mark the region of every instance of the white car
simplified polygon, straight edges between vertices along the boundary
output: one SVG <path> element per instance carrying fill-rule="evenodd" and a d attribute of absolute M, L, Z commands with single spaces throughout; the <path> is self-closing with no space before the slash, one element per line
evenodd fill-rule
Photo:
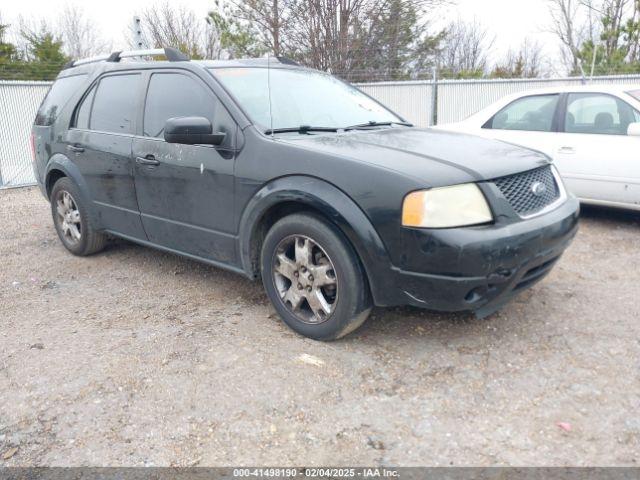
<path fill-rule="evenodd" d="M 640 210 L 640 85 L 593 85 L 589 86 L 559 87 L 523 92 L 506 97 L 461 122 L 443 125 L 435 128 L 462 132 L 497 139 L 520 145 L 543 152 L 552 158 L 565 181 L 567 187 L 584 203 Z"/>

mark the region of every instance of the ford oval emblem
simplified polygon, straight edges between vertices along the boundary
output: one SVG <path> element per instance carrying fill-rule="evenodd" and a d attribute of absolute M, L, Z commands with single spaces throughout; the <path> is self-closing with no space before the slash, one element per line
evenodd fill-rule
<path fill-rule="evenodd" d="M 546 191 L 546 186 L 543 182 L 535 181 L 531 186 L 531 192 L 536 196 L 542 196 Z"/>

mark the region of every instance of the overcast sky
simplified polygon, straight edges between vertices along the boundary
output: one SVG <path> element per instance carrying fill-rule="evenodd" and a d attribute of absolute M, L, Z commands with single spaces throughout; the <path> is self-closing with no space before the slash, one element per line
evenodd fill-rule
<path fill-rule="evenodd" d="M 547 58 L 554 59 L 558 57 L 558 45 L 553 35 L 544 32 L 549 29 L 548 0 L 457 0 L 454 6 L 443 9 L 442 14 L 438 16 L 443 25 L 459 17 L 468 20 L 476 19 L 488 28 L 496 37 L 491 56 L 492 61 L 499 59 L 510 47 L 517 48 L 526 37 L 543 44 Z M 0 14 L 4 23 L 16 22 L 18 15 L 33 19 L 44 17 L 54 18 L 59 10 L 66 4 L 78 4 L 98 23 L 102 35 L 108 40 L 112 40 L 114 49 L 125 48 L 125 31 L 135 13 L 161 0 L 60 0 L 3 0 L 0 4 Z M 213 5 L 213 0 L 183 0 L 171 3 L 186 5 L 204 19 L 207 12 Z"/>

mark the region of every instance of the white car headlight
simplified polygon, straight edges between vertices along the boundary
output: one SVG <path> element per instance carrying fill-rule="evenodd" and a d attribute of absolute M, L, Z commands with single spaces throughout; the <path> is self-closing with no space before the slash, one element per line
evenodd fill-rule
<path fill-rule="evenodd" d="M 409 227 L 436 228 L 449 228 L 476 225 L 491 222 L 493 218 L 490 208 L 483 194 L 477 185 L 472 183 L 412 192 L 404 198 L 402 213 L 402 225 Z"/>

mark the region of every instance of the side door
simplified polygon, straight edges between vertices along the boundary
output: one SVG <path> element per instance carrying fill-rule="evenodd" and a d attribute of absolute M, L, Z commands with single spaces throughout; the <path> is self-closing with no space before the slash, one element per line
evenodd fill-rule
<path fill-rule="evenodd" d="M 570 190 L 583 200 L 619 204 L 639 204 L 640 196 L 640 138 L 626 135 L 629 123 L 640 121 L 640 113 L 623 100 L 613 95 L 602 93 L 580 93 L 568 93 L 556 159 L 556 163 Z"/>
<path fill-rule="evenodd" d="M 144 239 L 145 235 L 138 210 L 133 174 L 133 163 L 131 155 L 133 136 L 136 126 L 136 115 L 142 92 L 142 75 L 138 73 L 120 73 L 103 76 L 90 88 L 79 104 L 75 112 L 71 127 L 66 135 L 68 156 L 78 167 L 89 189 L 91 199 L 101 227 L 131 237 Z"/>
<path fill-rule="evenodd" d="M 237 125 L 213 92 L 199 77 L 185 70 L 164 70 L 149 73 L 145 103 L 141 114 L 142 124 L 133 143 L 133 157 L 135 161 L 135 186 L 143 225 L 150 242 L 180 252 L 223 263 L 236 263 L 236 243 L 234 217 L 234 165 L 237 131 Z M 175 144 L 166 142 L 163 135 L 166 120 L 171 117 L 203 116 L 211 121 L 214 132 L 225 132 L 225 140 L 220 146 Z"/>
<path fill-rule="evenodd" d="M 505 141 L 543 152 L 553 159 L 557 145 L 557 132 L 559 120 L 558 116 L 560 100 L 560 94 L 556 93 L 549 94 L 538 94 L 520 97 L 504 107 L 489 119 L 482 127 L 483 136 Z"/>

